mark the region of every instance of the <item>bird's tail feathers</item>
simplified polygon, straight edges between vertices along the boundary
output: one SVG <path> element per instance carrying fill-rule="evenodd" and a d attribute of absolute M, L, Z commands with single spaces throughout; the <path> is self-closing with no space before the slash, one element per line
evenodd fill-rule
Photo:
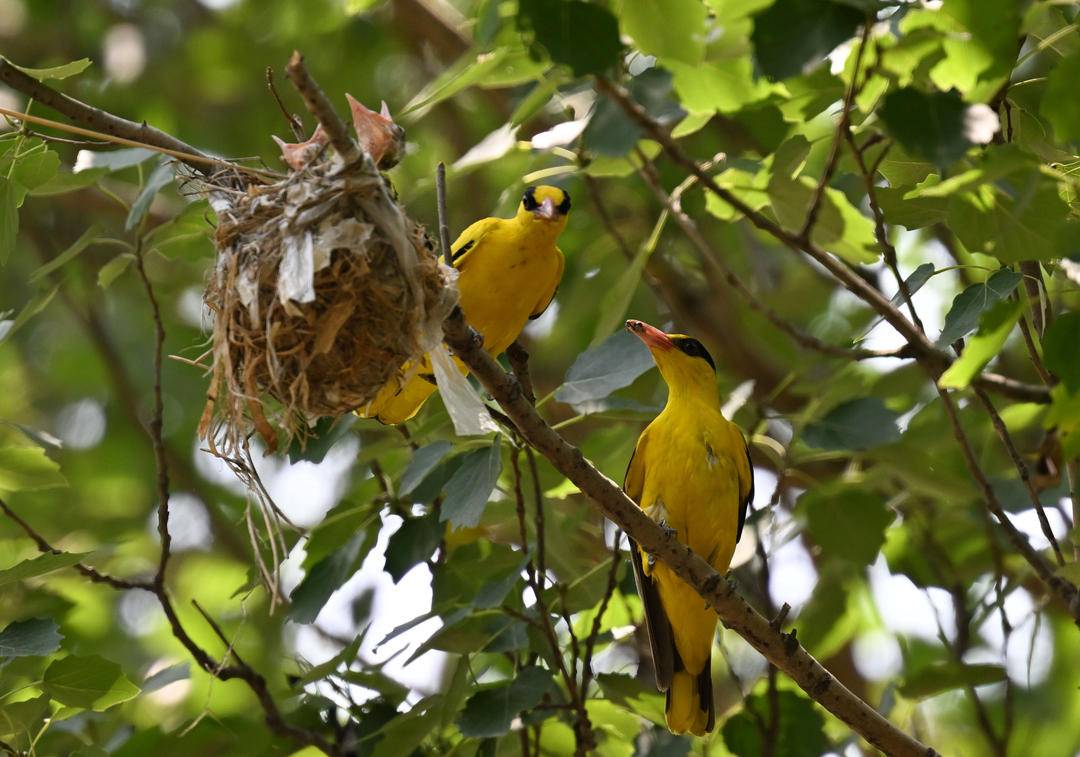
<path fill-rule="evenodd" d="M 712 731 L 715 723 L 715 711 L 712 688 L 711 665 L 707 661 L 702 671 L 696 675 L 683 670 L 674 673 L 667 693 L 666 704 L 666 719 L 669 729 L 674 733 L 690 733 L 700 736 Z"/>

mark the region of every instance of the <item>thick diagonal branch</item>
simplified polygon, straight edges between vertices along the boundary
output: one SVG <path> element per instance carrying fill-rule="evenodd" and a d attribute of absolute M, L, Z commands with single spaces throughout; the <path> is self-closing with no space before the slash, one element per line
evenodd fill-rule
<path fill-rule="evenodd" d="M 656 555 L 697 591 L 717 613 L 720 619 L 799 685 L 807 694 L 879 749 L 891 755 L 928 757 L 937 753 L 903 732 L 846 688 L 797 642 L 793 635 L 784 635 L 738 596 L 734 586 L 696 554 L 650 520 L 616 484 L 597 470 L 581 453 L 547 425 L 525 397 L 514 377 L 506 373 L 481 347 L 480 339 L 467 325 L 458 309 L 444 322 L 445 339 L 517 427 L 524 438 L 597 505 L 603 513 L 647 551 Z"/>

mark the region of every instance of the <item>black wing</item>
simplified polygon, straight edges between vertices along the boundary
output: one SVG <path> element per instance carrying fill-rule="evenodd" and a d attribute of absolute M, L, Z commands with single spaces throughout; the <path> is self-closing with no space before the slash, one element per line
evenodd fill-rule
<path fill-rule="evenodd" d="M 740 504 L 736 542 L 740 539 L 743 531 L 748 510 L 750 503 L 753 501 L 755 492 L 754 481 L 754 468 L 750 452 L 749 446 L 744 440 L 745 451 L 750 473 L 750 487 L 747 495 Z"/>

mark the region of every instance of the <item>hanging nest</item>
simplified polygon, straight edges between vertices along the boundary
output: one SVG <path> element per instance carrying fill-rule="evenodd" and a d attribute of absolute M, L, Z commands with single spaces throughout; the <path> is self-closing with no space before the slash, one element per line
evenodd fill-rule
<path fill-rule="evenodd" d="M 216 454 L 237 458 L 252 430 L 258 433 L 269 451 L 296 440 L 303 444 L 320 418 L 335 418 L 368 405 L 387 382 L 404 382 L 403 367 L 442 341 L 441 323 L 456 301 L 451 271 L 440 263 L 425 229 L 405 214 L 368 155 L 346 167 L 336 153 L 331 159 L 316 158 L 275 183 L 238 185 L 235 172 L 210 181 L 207 190 L 219 220 L 214 239 L 218 258 L 203 299 L 213 315 L 211 384 L 199 431 Z"/>

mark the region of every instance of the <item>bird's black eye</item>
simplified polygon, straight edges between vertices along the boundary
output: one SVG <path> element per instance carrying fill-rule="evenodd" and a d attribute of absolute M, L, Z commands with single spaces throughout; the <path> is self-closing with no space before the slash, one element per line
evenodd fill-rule
<path fill-rule="evenodd" d="M 571 199 L 570 195 L 567 191 L 563 190 L 563 199 L 557 209 L 560 214 L 564 216 L 568 214 L 571 208 Z"/>
<path fill-rule="evenodd" d="M 536 187 L 530 185 L 523 194 L 522 201 L 523 206 L 526 211 L 534 211 L 539 208 L 539 204 L 536 199 L 535 195 Z"/>
<path fill-rule="evenodd" d="M 673 340 L 675 346 L 687 355 L 693 357 L 698 357 L 704 359 L 715 372 L 716 367 L 713 359 L 701 342 L 696 339 L 687 337 L 684 337 Z"/>

